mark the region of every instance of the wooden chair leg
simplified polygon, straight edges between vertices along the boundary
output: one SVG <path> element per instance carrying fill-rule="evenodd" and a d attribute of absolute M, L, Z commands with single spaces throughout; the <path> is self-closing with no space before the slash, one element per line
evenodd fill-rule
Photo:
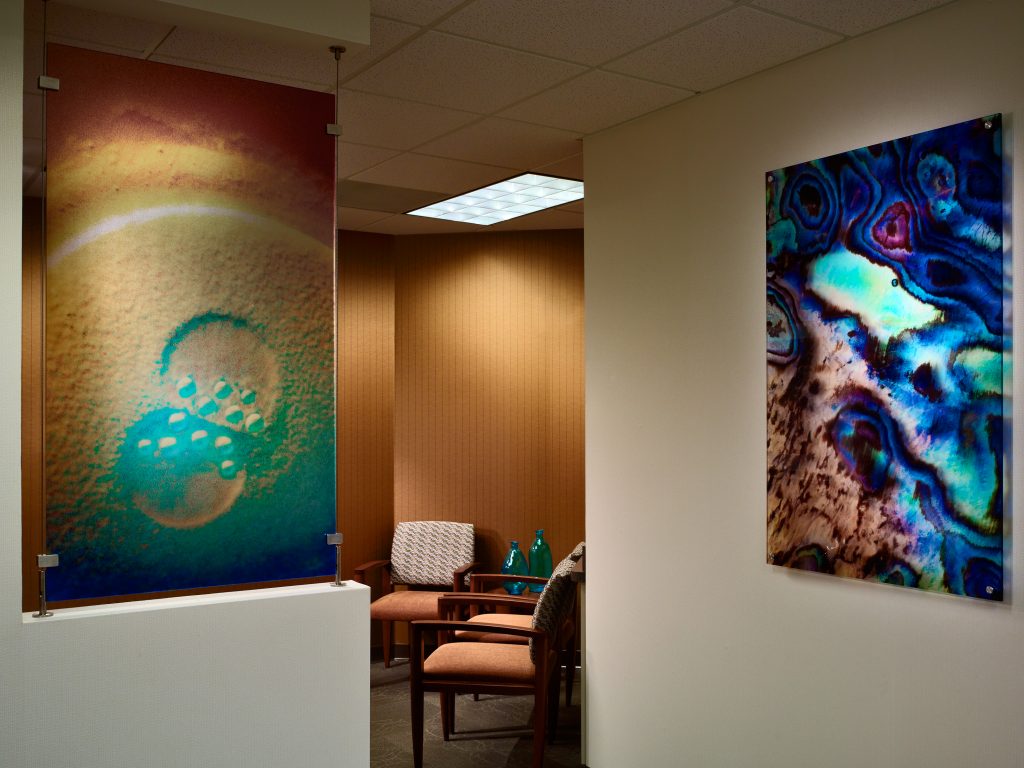
<path fill-rule="evenodd" d="M 531 768 L 543 768 L 544 755 L 548 715 L 548 705 L 549 691 L 537 691 L 535 697 L 534 717 L 533 750 Z"/>
<path fill-rule="evenodd" d="M 449 741 L 451 732 L 451 704 L 452 694 L 449 692 L 439 692 L 439 697 L 443 737 L 444 741 Z"/>
<path fill-rule="evenodd" d="M 424 710 L 424 696 L 422 678 L 422 669 L 423 655 L 421 650 L 419 634 L 410 627 L 410 684 L 411 716 L 414 768 L 422 768 L 423 762 Z"/>
<path fill-rule="evenodd" d="M 457 692 L 451 692 L 449 699 L 449 723 L 450 733 L 456 733 L 456 728 L 455 716 L 457 697 Z"/>
<path fill-rule="evenodd" d="M 411 698 L 411 712 L 414 768 L 422 768 L 423 762 L 423 748 L 424 712 L 423 691 L 414 689 Z"/>
<path fill-rule="evenodd" d="M 547 735 L 549 743 L 554 743 L 557 730 L 557 723 L 559 706 L 559 698 L 561 678 L 561 670 L 556 666 L 552 671 L 549 685 L 547 693 L 548 702 L 547 713 L 548 718 L 547 727 Z"/>
<path fill-rule="evenodd" d="M 575 635 L 570 641 L 564 652 L 565 662 L 565 672 L 566 676 L 565 687 L 566 691 L 565 700 L 566 707 L 571 706 L 576 664 Z"/>
<path fill-rule="evenodd" d="M 382 620 L 381 626 L 382 630 L 383 658 L 385 668 L 389 668 L 392 660 L 392 649 L 391 645 L 392 637 L 392 622 L 388 620 Z"/>

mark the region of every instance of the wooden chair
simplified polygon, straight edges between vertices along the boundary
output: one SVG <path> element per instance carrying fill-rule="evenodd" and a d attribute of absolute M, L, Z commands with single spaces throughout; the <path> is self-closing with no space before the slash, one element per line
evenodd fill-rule
<path fill-rule="evenodd" d="M 524 594 L 525 604 L 503 602 L 500 607 L 506 609 L 505 613 L 495 613 L 496 606 L 488 605 L 485 600 L 469 602 L 468 614 L 446 615 L 443 608 L 440 616 L 449 619 L 465 618 L 472 623 L 501 624 L 509 626 L 530 627 L 532 619 L 532 602 L 536 600 L 537 593 Z M 564 642 L 560 649 L 565 676 L 565 706 L 571 705 L 575 676 L 579 613 L 574 599 L 573 605 L 560 632 Z M 546 577 L 518 576 L 511 580 L 506 574 L 475 573 L 470 576 L 470 589 L 472 593 L 503 593 L 502 586 L 506 581 L 524 581 L 528 583 L 547 583 Z M 508 635 L 463 630 L 455 633 L 456 639 L 489 642 L 522 643 L 528 642 L 525 638 Z M 580 542 L 566 558 L 576 563 L 582 558 L 585 551 L 585 542 Z"/>
<path fill-rule="evenodd" d="M 370 620 L 381 620 L 384 666 L 390 667 L 392 659 L 392 627 L 394 622 L 439 618 L 438 597 L 446 591 L 465 591 L 470 572 L 479 565 L 474 562 L 474 524 L 442 521 L 412 521 L 398 523 L 393 537 L 391 559 L 370 561 L 354 568 L 354 580 L 366 584 L 367 575 L 380 570 L 383 595 L 371 603 Z M 395 585 L 407 585 L 407 589 L 395 591 Z"/>
<path fill-rule="evenodd" d="M 561 631 L 572 608 L 575 586 L 569 577 L 576 562 L 566 558 L 556 568 L 535 606 L 529 627 L 456 620 L 414 621 L 412 625 L 410 675 L 414 768 L 423 768 L 423 697 L 425 692 L 438 692 L 441 700 L 442 732 L 446 742 L 455 728 L 455 695 L 462 693 L 477 693 L 511 695 L 533 695 L 533 768 L 542 768 L 546 735 L 553 737 L 557 718 L 559 651 L 565 641 Z M 473 604 L 504 605 L 522 608 L 529 599 L 495 594 L 453 593 L 441 598 L 440 609 L 444 615 L 451 615 Z M 465 634 L 456 639 L 456 632 L 484 633 L 524 639 L 528 642 L 499 642 L 471 639 Z M 439 632 L 439 645 L 431 654 L 425 655 L 425 633 Z M 499 614 L 506 620 L 509 614 Z"/>

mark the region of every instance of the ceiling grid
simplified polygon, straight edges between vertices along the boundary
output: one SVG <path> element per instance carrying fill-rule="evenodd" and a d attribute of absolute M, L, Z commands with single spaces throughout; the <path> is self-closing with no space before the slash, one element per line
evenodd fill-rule
<path fill-rule="evenodd" d="M 339 168 L 339 223 L 344 228 L 392 234 L 475 231 L 479 226 L 403 215 L 403 204 L 419 205 L 529 171 L 583 179 L 582 138 L 791 60 L 955 0 L 654 0 L 372 0 L 370 46 L 341 60 L 343 138 Z M 334 92 L 335 65 L 332 55 L 238 36 L 107 15 L 52 0 L 48 27 L 51 41 L 326 92 Z M 32 165 L 41 156 L 35 106 L 40 96 L 29 73 L 41 71 L 37 62 L 26 61 L 25 180 L 27 193 L 38 176 Z M 490 226 L 499 229 L 582 228 L 583 201 Z M 42 26 L 42 0 L 26 3 L 26 58 L 37 56 Z"/>

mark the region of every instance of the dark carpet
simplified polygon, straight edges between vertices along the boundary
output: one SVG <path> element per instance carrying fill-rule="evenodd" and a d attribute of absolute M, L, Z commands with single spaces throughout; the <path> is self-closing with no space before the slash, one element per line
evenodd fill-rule
<path fill-rule="evenodd" d="M 442 741 L 438 694 L 428 693 L 425 697 L 424 768 L 529 768 L 532 755 L 531 719 L 533 704 L 532 697 L 483 696 L 476 702 L 470 694 L 457 697 L 456 718 L 457 731 L 448 742 Z M 408 664 L 398 659 L 388 670 L 379 662 L 371 665 L 371 768 L 411 768 L 412 762 Z M 547 745 L 545 752 L 545 768 L 580 768 L 580 729 L 579 682 L 578 677 L 574 687 L 572 707 L 565 707 L 563 683 L 556 741 Z"/>

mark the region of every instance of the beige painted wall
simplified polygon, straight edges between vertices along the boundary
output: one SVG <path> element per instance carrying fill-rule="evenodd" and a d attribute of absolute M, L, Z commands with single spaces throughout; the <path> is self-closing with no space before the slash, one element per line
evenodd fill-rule
<path fill-rule="evenodd" d="M 587 314 L 588 764 L 591 768 L 877 766 L 1021 768 L 1024 761 L 1024 535 L 1007 551 L 1010 599 L 998 605 L 772 568 L 765 564 L 765 233 L 763 173 L 771 169 L 1000 110 L 1019 127 L 1006 133 L 1014 158 L 1015 242 L 1022 239 L 1024 75 L 1024 4 L 1018 0 L 964 0 L 764 73 L 587 140 L 586 310 Z M 1015 296 L 1015 368 L 1021 369 L 1023 292 Z M 624 578 L 623 563 L 648 562 L 639 579 Z M 1015 422 L 1021 424 L 1022 380 L 1017 376 Z M 1017 255 L 1014 282 L 1022 285 L 1024 259 Z M 1013 485 L 1023 487 L 1019 455 Z M 1023 512 L 1018 491 L 1012 515 Z"/>

